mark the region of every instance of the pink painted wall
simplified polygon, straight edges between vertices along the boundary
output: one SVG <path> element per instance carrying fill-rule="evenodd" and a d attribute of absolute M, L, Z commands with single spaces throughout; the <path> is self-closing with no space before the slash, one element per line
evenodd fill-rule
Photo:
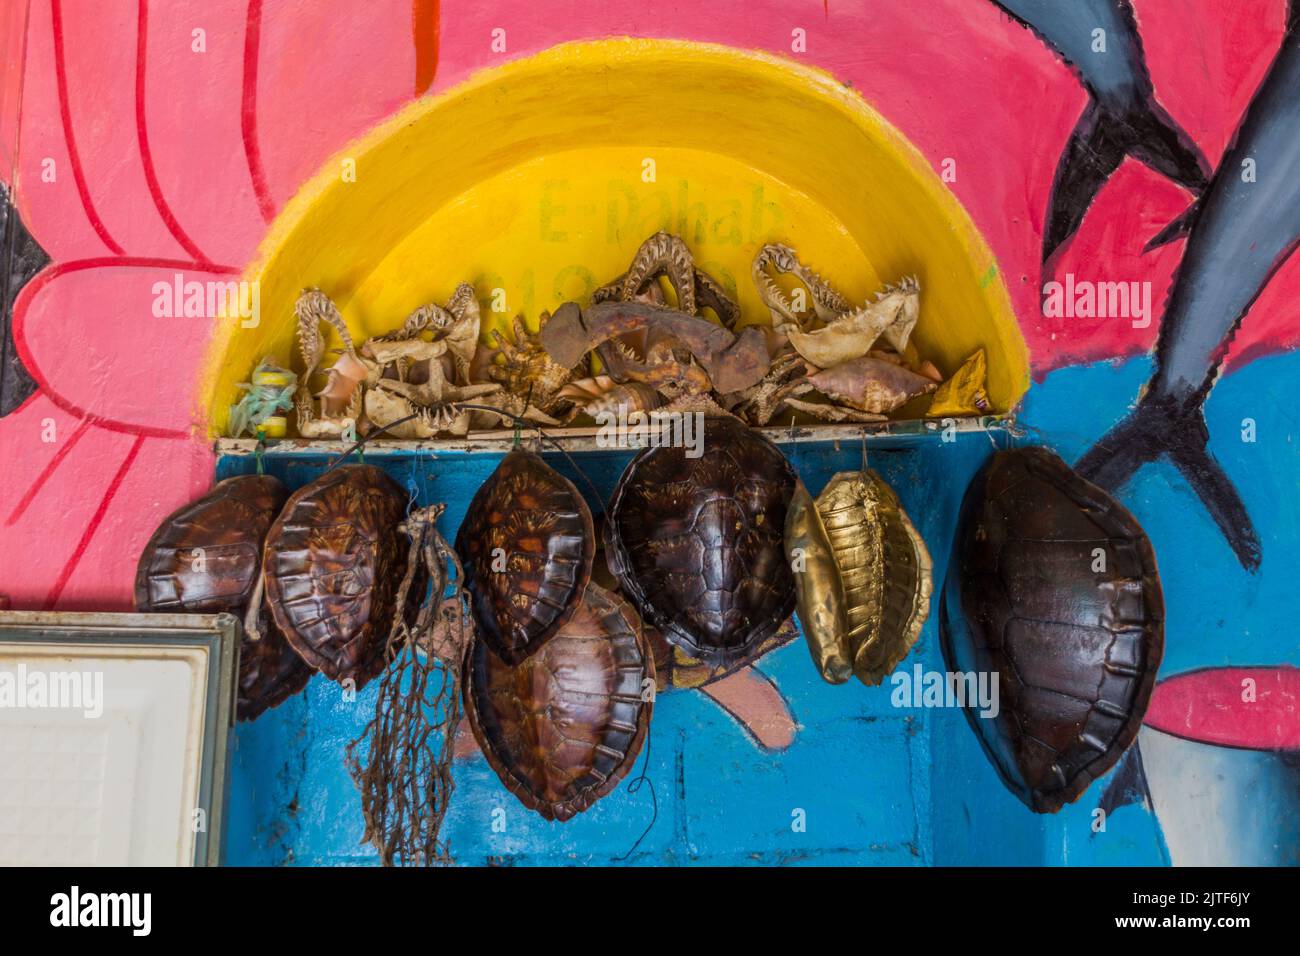
<path fill-rule="evenodd" d="M 193 389 L 209 329 L 198 320 L 155 320 L 150 309 L 152 283 L 176 270 L 235 273 L 246 264 L 275 214 L 325 157 L 426 90 L 438 91 L 487 66 L 574 39 L 612 35 L 688 38 L 768 50 L 826 68 L 859 91 L 934 163 L 957 160 L 954 189 L 997 254 L 1039 374 L 1063 365 L 1149 350 L 1159 322 L 1140 330 L 1104 320 L 1044 319 L 1039 306 L 1042 220 L 1060 151 L 1086 100 L 1071 72 L 1036 38 L 984 0 L 873 0 L 869 3 L 715 0 L 707 3 L 414 1 L 277 0 L 32 0 L 24 31 L 19 0 L 4 7 L 0 49 L 26 43 L 19 115 L 14 72 L 1 92 L 0 147 L 22 219 L 54 262 L 17 297 L 12 328 L 20 356 L 40 388 L 21 408 L 0 420 L 0 590 L 19 608 L 122 608 L 128 606 L 135 558 L 159 519 L 209 485 L 213 467 Z M 1277 48 L 1286 11 L 1282 0 L 1135 0 L 1157 95 L 1215 163 Z M 1101 194 L 1057 268 L 1084 278 L 1150 280 L 1159 305 L 1181 253 L 1179 243 L 1143 256 L 1142 244 L 1188 205 L 1186 192 L 1130 161 Z M 1232 346 L 1236 363 L 1300 342 L 1292 303 L 1300 291 L 1300 266 L 1293 261 L 1269 287 Z M 807 31 L 807 53 L 790 52 L 793 28 Z M 491 52 L 491 31 L 507 30 L 507 53 Z M 194 51 L 196 29 L 204 31 L 204 52 Z"/>

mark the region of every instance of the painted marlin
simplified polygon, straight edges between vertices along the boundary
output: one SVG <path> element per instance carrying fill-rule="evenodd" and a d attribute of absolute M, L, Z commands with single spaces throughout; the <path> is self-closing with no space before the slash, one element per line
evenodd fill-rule
<path fill-rule="evenodd" d="M 1161 242 L 1187 231 L 1189 241 L 1174 280 L 1160 330 L 1155 355 L 1155 370 L 1134 411 L 1082 457 L 1075 468 L 1093 482 L 1113 490 L 1123 485 L 1139 466 L 1166 454 L 1196 492 L 1244 567 L 1257 570 L 1261 559 L 1261 544 L 1244 506 L 1231 481 L 1207 449 L 1208 433 L 1202 407 L 1218 376 L 1231 339 L 1255 300 L 1300 242 L 1300 0 L 1293 0 L 1281 49 L 1255 95 L 1207 190 L 1190 211 L 1152 242 Z"/>
<path fill-rule="evenodd" d="M 991 0 L 1056 51 L 1074 71 L 1090 95 L 1090 101 L 1071 136 L 1056 171 L 1044 229 L 1042 257 L 1044 264 L 1077 231 L 1090 204 L 1109 178 L 1129 155 L 1183 186 L 1198 192 L 1206 186 L 1210 167 L 1191 138 L 1156 101 L 1130 0 Z"/>

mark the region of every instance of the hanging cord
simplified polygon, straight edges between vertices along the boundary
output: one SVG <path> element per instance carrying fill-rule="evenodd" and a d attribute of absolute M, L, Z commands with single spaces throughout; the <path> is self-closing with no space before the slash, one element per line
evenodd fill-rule
<path fill-rule="evenodd" d="M 455 403 L 453 407 L 458 410 L 487 412 L 512 420 L 515 430 L 515 445 L 519 444 L 519 434 L 521 429 L 526 428 L 537 432 L 540 437 L 562 455 L 573 469 L 583 480 L 603 507 L 606 503 L 604 497 L 589 479 L 566 449 L 553 437 L 536 424 L 521 416 L 490 406 L 472 403 Z M 367 443 L 394 428 L 419 417 L 419 413 L 414 413 L 377 428 L 353 444 L 327 465 L 322 474 L 326 474 L 345 462 L 350 455 L 361 450 Z"/>
<path fill-rule="evenodd" d="M 380 682 L 374 718 L 345 751 L 349 772 L 360 791 L 365 830 L 363 841 L 373 844 L 384 866 L 451 864 L 450 845 L 439 837 L 454 790 L 452 768 L 455 740 L 462 716 L 460 687 L 467 652 L 473 633 L 460 561 L 435 526 L 446 507 L 440 504 L 413 510 L 400 527 L 411 537 L 407 568 L 397 593 L 397 614 L 385 648 L 388 663 Z M 404 613 L 412 587 L 429 587 L 411 626 Z M 364 766 L 355 752 L 368 739 L 368 752 Z"/>
<path fill-rule="evenodd" d="M 627 792 L 631 795 L 635 795 L 641 788 L 643 784 L 648 785 L 652 804 L 652 816 L 649 822 L 641 834 L 629 849 L 621 856 L 612 858 L 614 862 L 623 862 L 630 858 L 653 828 L 657 821 L 659 813 L 658 809 L 657 796 L 653 782 L 648 775 L 648 769 L 651 751 L 651 734 L 647 731 L 644 747 L 644 756 L 640 774 L 628 781 Z"/>

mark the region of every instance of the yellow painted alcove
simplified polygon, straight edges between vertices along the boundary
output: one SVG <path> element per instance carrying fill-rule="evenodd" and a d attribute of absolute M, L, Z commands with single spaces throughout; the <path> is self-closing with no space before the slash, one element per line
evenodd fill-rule
<path fill-rule="evenodd" d="M 920 278 L 923 310 L 914 338 L 919 351 L 948 375 L 978 346 L 988 350 L 990 399 L 996 412 L 1010 411 L 1029 386 L 1028 354 L 993 256 L 960 205 L 914 148 L 854 93 L 828 74 L 773 57 L 724 47 L 675 41 L 616 39 L 563 45 L 478 75 L 438 96 L 416 102 L 332 158 L 283 210 L 247 272 L 260 286 L 261 321 L 254 329 L 223 322 L 213 341 L 202 391 L 213 434 L 224 434 L 227 409 L 256 363 L 267 354 L 295 363 L 293 302 L 302 288 L 317 285 L 335 300 L 357 339 L 391 330 L 421 303 L 444 302 L 460 281 L 472 282 L 492 328 L 521 313 L 535 329 L 538 313 L 573 298 L 584 305 L 591 290 L 622 272 L 641 241 L 660 228 L 682 235 L 703 268 L 736 292 L 746 323 L 769 321 L 749 276 L 753 256 L 766 241 L 785 241 L 851 299 L 864 299 L 885 283 L 911 274 Z"/>

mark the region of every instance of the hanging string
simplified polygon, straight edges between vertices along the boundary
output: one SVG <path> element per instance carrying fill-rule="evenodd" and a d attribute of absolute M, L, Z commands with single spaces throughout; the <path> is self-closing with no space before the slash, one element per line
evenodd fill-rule
<path fill-rule="evenodd" d="M 553 437 L 540 427 L 521 416 L 490 406 L 471 403 L 456 403 L 455 408 L 463 410 L 488 412 L 503 417 L 511 419 L 514 424 L 517 437 L 521 428 L 528 428 L 537 432 L 540 438 L 551 446 L 562 455 L 577 474 L 584 480 L 599 502 L 605 505 L 605 498 L 589 479 L 566 449 Z M 377 427 L 366 436 L 357 441 L 326 466 L 322 473 L 327 473 L 340 465 L 352 454 L 374 439 L 394 428 L 418 417 L 418 413 L 413 413 L 385 425 Z"/>
<path fill-rule="evenodd" d="M 645 838 L 650 833 L 658 819 L 658 811 L 657 796 L 653 782 L 648 775 L 648 769 L 651 751 L 651 734 L 647 731 L 644 747 L 644 755 L 641 772 L 638 776 L 628 781 L 627 792 L 631 795 L 635 795 L 641 788 L 643 784 L 648 785 L 652 804 L 652 817 L 643 831 L 628 851 L 621 856 L 612 858 L 614 862 L 621 862 L 627 860 L 638 848 Z"/>

